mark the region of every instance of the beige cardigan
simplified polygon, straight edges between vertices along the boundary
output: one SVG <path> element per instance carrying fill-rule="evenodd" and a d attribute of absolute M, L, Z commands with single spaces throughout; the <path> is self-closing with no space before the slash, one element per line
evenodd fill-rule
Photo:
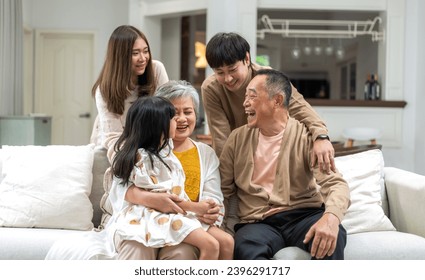
<path fill-rule="evenodd" d="M 245 125 L 233 131 L 223 149 L 220 159 L 220 172 L 225 205 L 233 194 L 237 193 L 239 209 L 238 215 L 242 222 L 254 222 L 266 218 L 265 213 L 274 208 L 278 208 L 282 211 L 305 207 L 319 207 L 325 202 L 325 212 L 332 213 L 342 220 L 350 203 L 348 185 L 340 173 L 325 174 L 320 171 L 317 165 L 313 168 L 310 167 L 310 156 L 313 145 L 312 137 L 305 126 L 293 118 L 289 118 L 283 137 L 276 170 L 276 176 L 273 189 L 270 195 L 262 188 L 251 183 L 252 174 L 254 169 L 254 155 L 258 142 L 259 129 L 250 129 Z"/>

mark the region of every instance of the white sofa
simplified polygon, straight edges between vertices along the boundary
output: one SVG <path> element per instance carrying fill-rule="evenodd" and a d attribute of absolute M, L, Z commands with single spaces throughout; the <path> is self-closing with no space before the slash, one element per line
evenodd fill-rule
<path fill-rule="evenodd" d="M 59 228 L 37 228 L 3 227 L 0 227 L 0 260 L 15 260 L 19 259 L 26 260 L 39 260 L 44 259 L 53 243 L 57 240 L 68 235 L 77 235 L 82 234 L 84 230 L 67 229 Z M 90 190 L 89 198 L 92 206 L 92 210 L 88 217 L 92 222 L 91 228 L 96 228 L 100 225 L 103 212 L 99 204 L 104 193 L 103 184 L 103 176 L 105 171 L 109 166 L 105 151 L 101 149 L 93 149 L 92 170 L 89 171 L 92 176 L 92 182 L 90 185 Z M 1 174 L 1 162 L 2 154 L 0 148 L 0 176 Z M 2 219 L 1 214 L 1 204 L 0 207 L 0 223 Z M 77 211 L 74 215 L 80 215 Z"/>
<path fill-rule="evenodd" d="M 385 212 L 397 230 L 389 231 L 378 231 L 349 234 L 345 254 L 347 259 L 420 259 L 425 260 L 425 224 L 422 219 L 425 215 L 425 177 L 395 168 L 385 167 L 384 172 L 385 185 L 382 190 L 382 204 Z M 101 222 L 103 212 L 100 206 L 100 202 L 104 193 L 103 182 L 103 174 L 109 165 L 107 160 L 105 151 L 101 149 L 94 149 L 92 157 L 92 172 L 88 172 L 90 176 L 89 197 L 93 212 L 89 210 L 86 218 L 92 221 L 89 229 L 64 229 L 62 224 L 57 228 L 51 223 L 48 228 L 4 226 L 4 204 L 0 198 L 0 226 L 0 248 L 0 259 L 6 260 L 19 259 L 33 260 L 38 259 L 44 259 L 49 249 L 55 241 L 67 235 L 78 235 L 87 230 L 98 227 Z M 285 248 L 275 255 L 275 259 L 309 259 L 308 254 L 297 248 Z M 0 176 L 0 197 L 4 195 L 7 186 L 4 181 L 6 177 Z M 55 154 L 59 157 L 70 157 L 69 152 L 61 151 L 61 147 L 56 147 Z M 2 159 L 5 153 L 0 148 L 0 175 L 5 174 L 4 165 L 2 170 Z M 81 215 L 82 211 L 74 211 L 74 216 L 62 218 L 66 221 Z M 72 173 L 68 165 L 65 170 L 65 174 Z M 53 221 L 62 216 L 52 217 Z M 44 158 L 38 159 L 41 163 Z M 32 165 L 28 162 L 27 167 Z M 21 167 L 25 169 L 25 164 Z M 58 172 L 63 172 L 63 168 Z"/>
<path fill-rule="evenodd" d="M 382 205 L 384 212 L 396 229 L 395 231 L 378 231 L 354 233 L 347 235 L 347 244 L 345 250 L 345 260 L 425 260 L 425 224 L 423 220 L 425 216 L 425 176 L 423 176 L 400 169 L 391 167 L 384 167 L 385 188 L 382 193 Z M 309 254 L 295 247 L 289 247 L 279 251 L 275 256 L 276 259 L 295 259 L 302 260 L 310 259 Z"/>
<path fill-rule="evenodd" d="M 335 159 L 336 166 L 348 183 L 350 188 L 351 204 L 342 222 L 347 232 L 347 244 L 345 250 L 345 259 L 349 260 L 390 259 L 420 259 L 425 260 L 425 224 L 422 219 L 425 215 L 425 176 L 390 167 L 384 167 L 384 160 L 381 150 L 372 145 L 339 150 Z M 312 259 L 308 253 L 296 247 L 286 247 L 275 254 L 274 259 L 303 260 Z M 226 229 L 229 233 L 233 233 L 233 225 L 238 222 L 237 211 L 237 199 L 235 195 L 230 200 L 228 210 L 230 215 L 226 220 Z"/>

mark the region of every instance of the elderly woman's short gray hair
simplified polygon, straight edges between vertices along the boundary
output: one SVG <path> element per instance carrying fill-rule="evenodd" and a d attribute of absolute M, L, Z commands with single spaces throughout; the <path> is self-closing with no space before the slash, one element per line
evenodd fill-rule
<path fill-rule="evenodd" d="M 189 97 L 192 99 L 195 113 L 198 118 L 199 112 L 199 95 L 196 89 L 188 82 L 184 80 L 171 80 L 166 83 L 158 87 L 155 93 L 156 96 L 160 96 L 165 98 L 171 101 L 171 102 L 176 99 L 183 97 Z"/>

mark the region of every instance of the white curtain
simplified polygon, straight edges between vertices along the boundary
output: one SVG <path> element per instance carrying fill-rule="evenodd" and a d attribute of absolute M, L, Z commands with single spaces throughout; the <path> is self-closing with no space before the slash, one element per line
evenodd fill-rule
<path fill-rule="evenodd" d="M 22 5 L 22 0 L 0 0 L 0 115 L 22 115 L 23 99 L 23 28 Z"/>

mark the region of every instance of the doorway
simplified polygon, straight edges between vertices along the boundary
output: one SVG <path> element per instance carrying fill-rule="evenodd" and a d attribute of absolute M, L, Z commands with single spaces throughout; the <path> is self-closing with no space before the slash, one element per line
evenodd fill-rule
<path fill-rule="evenodd" d="M 89 143 L 93 120 L 91 88 L 93 84 L 94 52 L 94 33 L 82 33 L 47 31 L 36 31 L 35 74 L 34 113 L 47 115 L 52 117 L 52 129 L 51 144 L 58 145 L 83 145 Z"/>

